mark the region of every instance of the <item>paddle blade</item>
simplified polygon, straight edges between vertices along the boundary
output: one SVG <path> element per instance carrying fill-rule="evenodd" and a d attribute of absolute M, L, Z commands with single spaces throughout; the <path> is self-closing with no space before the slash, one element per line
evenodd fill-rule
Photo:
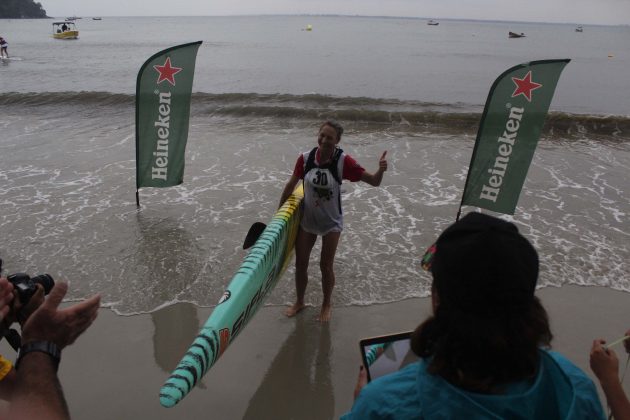
<path fill-rule="evenodd" d="M 247 234 L 243 244 L 243 249 L 247 249 L 254 245 L 254 244 L 258 239 L 265 229 L 267 225 L 261 222 L 255 222 L 250 228 Z"/>

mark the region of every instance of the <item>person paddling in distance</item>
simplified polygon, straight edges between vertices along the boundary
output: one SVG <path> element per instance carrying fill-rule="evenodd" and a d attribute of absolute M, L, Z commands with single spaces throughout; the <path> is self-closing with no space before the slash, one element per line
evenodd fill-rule
<path fill-rule="evenodd" d="M 8 44 L 6 40 L 2 37 L 0 37 L 0 57 L 5 58 L 9 58 L 8 51 Z"/>
<path fill-rule="evenodd" d="M 352 182 L 362 181 L 374 186 L 379 186 L 387 169 L 386 150 L 381 156 L 375 173 L 368 172 L 353 158 L 338 147 L 344 129 L 337 121 L 328 120 L 320 125 L 317 140 L 318 146 L 307 152 L 300 154 L 295 165 L 293 172 L 283 190 L 280 201 L 280 207 L 287 200 L 301 179 L 304 183 L 303 214 L 295 245 L 296 263 L 295 278 L 297 301 L 284 312 L 289 317 L 295 316 L 306 306 L 304 300 L 308 279 L 307 271 L 311 252 L 318 236 L 322 237 L 320 264 L 322 279 L 323 300 L 318 320 L 327 323 L 331 317 L 332 304 L 331 299 L 335 281 L 333 264 L 343 225 L 343 215 L 341 205 L 341 183 L 343 178 Z"/>

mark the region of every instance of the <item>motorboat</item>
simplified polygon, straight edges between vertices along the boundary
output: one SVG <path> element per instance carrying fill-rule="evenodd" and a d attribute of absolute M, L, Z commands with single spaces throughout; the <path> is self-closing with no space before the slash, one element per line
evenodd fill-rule
<path fill-rule="evenodd" d="M 56 39 L 77 39 L 79 35 L 79 32 L 74 22 L 70 21 L 62 21 L 58 22 L 52 22 L 53 31 L 52 36 Z"/>
<path fill-rule="evenodd" d="M 519 33 L 511 32 L 510 30 L 509 34 L 509 38 L 518 38 L 525 37 L 525 34 L 523 33 Z"/>
<path fill-rule="evenodd" d="M 575 32 L 583 32 L 583 28 L 580 24 L 580 26 L 578 26 L 575 28 Z"/>
<path fill-rule="evenodd" d="M 103 19 L 100 17 L 92 17 L 92 20 L 96 20 L 99 21 Z"/>
<path fill-rule="evenodd" d="M 439 22 L 432 19 L 427 22 L 427 25 L 435 26 L 439 25 Z"/>

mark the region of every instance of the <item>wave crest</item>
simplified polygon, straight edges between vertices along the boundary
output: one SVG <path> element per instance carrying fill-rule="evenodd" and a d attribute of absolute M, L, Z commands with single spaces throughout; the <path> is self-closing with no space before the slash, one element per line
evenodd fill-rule
<path fill-rule="evenodd" d="M 353 97 L 338 97 L 314 94 L 294 95 L 282 94 L 234 93 L 215 94 L 198 92 L 193 94 L 191 110 L 193 116 L 210 116 L 214 117 L 284 119 L 318 121 L 327 118 L 335 118 L 345 122 L 363 123 L 372 128 L 392 125 L 414 131 L 436 131 L 476 133 L 483 106 L 458 103 L 434 103 L 381 98 Z M 574 114 L 551 111 L 547 117 L 543 133 L 546 137 L 567 139 L 591 136 L 627 140 L 630 136 L 630 116 Z M 104 92 L 84 92 L 4 93 L 0 95 L 0 106 L 26 107 L 47 106 L 64 107 L 91 106 L 108 107 L 135 106 L 135 95 Z"/>

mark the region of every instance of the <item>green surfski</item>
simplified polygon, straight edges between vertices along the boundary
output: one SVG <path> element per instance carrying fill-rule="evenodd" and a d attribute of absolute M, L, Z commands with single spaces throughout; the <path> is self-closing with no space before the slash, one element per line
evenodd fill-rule
<path fill-rule="evenodd" d="M 302 214 L 303 187 L 301 183 L 276 213 L 269 224 L 253 246 L 229 284 L 218 304 L 202 328 L 183 358 L 162 387 L 160 393 L 160 403 L 165 407 L 172 407 L 182 400 L 216 362 L 230 344 L 242 330 L 259 308 L 270 291 L 274 288 L 290 261 Z"/>

